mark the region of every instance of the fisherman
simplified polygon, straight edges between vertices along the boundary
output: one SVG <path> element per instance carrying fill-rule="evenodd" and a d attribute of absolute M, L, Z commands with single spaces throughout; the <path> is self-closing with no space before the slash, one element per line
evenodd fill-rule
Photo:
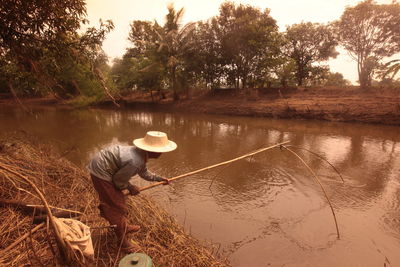
<path fill-rule="evenodd" d="M 98 194 L 100 202 L 99 208 L 101 216 L 107 220 L 112 225 L 116 225 L 115 232 L 121 248 L 124 252 L 132 253 L 141 249 L 129 241 L 127 237 L 128 233 L 139 231 L 140 226 L 128 224 L 127 215 L 127 208 L 123 191 L 122 190 L 127 189 L 131 195 L 139 195 L 140 189 L 129 182 L 132 176 L 137 174 L 142 178 L 148 181 L 161 182 L 165 184 L 169 184 L 169 180 L 163 177 L 154 174 L 147 170 L 146 164 L 149 159 L 156 159 L 160 157 L 162 153 L 175 150 L 177 146 L 173 141 L 168 140 L 166 133 L 157 131 L 148 131 L 144 138 L 135 139 L 133 142 L 134 146 L 111 146 L 100 151 L 90 162 L 88 166 L 94 187 Z"/>

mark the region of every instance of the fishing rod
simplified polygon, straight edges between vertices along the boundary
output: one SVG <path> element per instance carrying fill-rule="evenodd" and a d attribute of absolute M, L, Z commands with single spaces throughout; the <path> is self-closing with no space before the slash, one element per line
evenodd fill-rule
<path fill-rule="evenodd" d="M 250 153 L 248 153 L 239 157 L 226 161 L 213 165 L 206 167 L 193 171 L 173 177 L 168 179 L 169 182 L 173 181 L 192 175 L 208 170 L 214 168 L 228 164 L 239 160 L 244 158 L 249 157 L 254 155 L 268 150 L 277 147 L 279 147 L 290 142 L 291 141 L 286 141 L 271 146 L 262 148 Z M 143 187 L 138 190 L 142 191 L 147 190 L 160 185 L 165 185 L 165 182 L 158 182 L 152 184 L 148 186 Z"/>
<path fill-rule="evenodd" d="M 179 179 L 205 171 L 214 168 L 228 164 L 239 160 L 244 158 L 249 157 L 254 155 L 268 150 L 276 147 L 280 147 L 285 144 L 289 143 L 291 141 L 285 141 L 271 146 L 262 148 L 257 150 L 253 152 L 248 153 L 239 157 L 226 161 L 213 165 L 206 167 L 193 171 L 173 177 L 168 179 L 168 183 L 169 182 Z M 139 189 L 139 191 L 144 191 L 160 185 L 165 185 L 165 182 L 158 182 L 152 184 L 148 186 L 145 186 Z M 129 195 L 129 194 L 128 190 L 124 192 L 125 195 Z"/>

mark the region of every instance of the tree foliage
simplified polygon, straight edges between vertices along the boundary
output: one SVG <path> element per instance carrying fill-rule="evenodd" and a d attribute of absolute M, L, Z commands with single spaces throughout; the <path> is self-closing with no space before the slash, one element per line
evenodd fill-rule
<path fill-rule="evenodd" d="M 325 77 L 324 81 L 323 81 L 322 85 L 329 86 L 347 86 L 351 85 L 350 81 L 344 79 L 343 74 L 336 72 L 335 73 L 329 72 Z"/>
<path fill-rule="evenodd" d="M 214 18 L 207 22 L 199 22 L 196 27 L 194 34 L 194 39 L 193 43 L 196 53 L 193 54 L 190 66 L 190 68 L 197 76 L 197 81 L 203 80 L 206 88 L 216 88 L 220 86 L 222 82 L 222 78 L 224 74 L 224 70 L 222 62 L 222 57 L 221 50 L 222 52 L 221 42 L 218 36 L 218 27 L 216 19 Z"/>
<path fill-rule="evenodd" d="M 321 83 L 329 72 L 328 67 L 315 65 L 337 55 L 335 48 L 337 44 L 335 37 L 330 26 L 314 23 L 301 23 L 290 26 L 285 33 L 279 32 L 276 22 L 270 15 L 270 9 L 263 10 L 248 5 L 236 4 L 232 2 L 224 2 L 220 7 L 220 11 L 218 15 L 206 21 L 183 25 L 179 24 L 184 9 L 176 10 L 169 5 L 164 25 L 160 26 L 157 22 L 135 21 L 131 24 L 129 39 L 133 45 L 113 69 L 115 76 L 122 77 L 122 70 L 119 75 L 117 69 L 125 64 L 124 71 L 130 71 L 130 83 L 126 82 L 127 87 L 137 86 L 143 88 L 152 88 L 149 84 L 160 86 L 167 84 L 169 88 L 174 90 L 175 99 L 180 88 L 199 84 L 210 89 L 225 86 L 238 88 L 263 87 L 278 83 L 284 87 L 291 85 L 297 80 L 297 85 Z M 156 76 L 158 83 L 144 83 L 138 77 L 149 79 Z"/>
<path fill-rule="evenodd" d="M 338 53 L 336 52 L 335 48 L 337 44 L 332 31 L 329 27 L 318 23 L 302 22 L 303 23 L 293 25 L 288 27 L 285 35 L 288 42 L 286 48 L 288 56 L 293 59 L 296 64 L 296 77 L 299 86 L 303 85 L 303 81 L 311 75 L 312 75 L 313 68 L 312 64 L 318 62 L 325 61 L 332 57 L 336 57 Z"/>
<path fill-rule="evenodd" d="M 161 63 L 165 61 L 160 56 L 157 52 L 159 46 L 158 33 L 161 29 L 158 23 L 145 21 L 133 21 L 131 25 L 131 29 L 128 40 L 132 41 L 133 47 L 129 48 L 120 61 L 118 59 L 114 64 L 112 71 L 113 76 L 117 77 L 116 82 L 118 87 L 122 90 L 131 90 L 134 88 L 154 90 L 155 89 L 161 90 L 163 81 L 165 74 L 165 70 Z M 122 73 L 117 69 L 122 68 Z"/>
<path fill-rule="evenodd" d="M 129 34 L 129 39 L 133 44 L 132 50 L 136 53 L 131 58 L 131 62 L 135 62 L 136 67 L 134 69 L 135 73 L 140 73 L 143 79 L 141 81 L 137 80 L 133 83 L 143 88 L 147 88 L 151 89 L 157 85 L 161 87 L 162 79 L 166 80 L 168 85 L 174 92 L 174 99 L 179 99 L 178 92 L 180 85 L 180 76 L 187 71 L 187 66 L 186 61 L 193 47 L 192 43 L 195 24 L 191 23 L 182 26 L 181 22 L 184 12 L 183 8 L 179 10 L 175 10 L 174 6 L 169 4 L 164 26 L 160 26 L 157 22 L 135 21 L 131 24 L 131 30 Z"/>
<path fill-rule="evenodd" d="M 187 58 L 191 53 L 193 48 L 192 44 L 193 42 L 193 34 L 195 27 L 195 23 L 189 23 L 183 26 L 181 24 L 184 12 L 183 8 L 177 11 L 174 9 L 173 5 L 168 5 L 168 13 L 166 16 L 166 23 L 158 32 L 158 51 L 164 59 L 163 65 L 167 68 L 170 79 L 170 85 L 174 92 L 174 100 L 180 99 L 177 92 L 178 88 L 182 83 L 177 83 L 177 79 L 185 72 L 185 62 Z"/>
<path fill-rule="evenodd" d="M 95 87 L 100 87 L 105 84 L 101 75 L 101 68 L 105 68 L 106 57 L 100 48 L 106 34 L 114 27 L 111 21 L 101 22 L 100 28 L 89 27 L 82 35 L 77 32 L 82 25 L 87 23 L 85 2 L 81 0 L 62 1 L 52 0 L 37 1 L 33 0 L 16 1 L 10 0 L 0 1 L 0 59 L 3 65 L 11 65 L 15 67 L 1 69 L 3 75 L 8 77 L 8 85 L 9 89 L 24 87 L 16 78 L 23 73 L 29 73 L 34 88 L 40 88 L 39 92 L 49 91 L 58 96 L 69 96 L 79 94 L 99 94 Z"/>
<path fill-rule="evenodd" d="M 358 72 L 360 87 L 365 88 L 371 86 L 371 82 L 375 71 L 378 67 L 380 62 L 383 58 L 392 56 L 396 53 L 400 52 L 400 4 L 396 3 L 379 5 L 371 0 L 366 0 L 353 7 L 347 7 L 340 19 L 335 23 L 340 43 L 350 54 L 357 63 Z"/>
<path fill-rule="evenodd" d="M 266 9 L 262 11 L 260 9 L 247 5 L 236 5 L 231 2 L 224 2 L 220 8 L 220 14 L 216 17 L 218 30 L 217 37 L 220 41 L 221 47 L 221 53 L 228 81 L 238 89 L 240 82 L 243 88 L 246 88 L 249 82 L 256 80 L 263 76 L 265 71 L 273 61 L 273 57 L 279 53 L 280 39 L 276 22 L 270 15 L 270 10 Z"/>
<path fill-rule="evenodd" d="M 111 70 L 107 64 L 107 55 L 100 49 L 107 33 L 113 29 L 112 21 L 100 22 L 100 26 L 81 30 L 87 24 L 85 0 L 62 1 L 54 0 L 2 0 L 0 4 L 0 89 L 3 93 L 5 88 L 15 94 L 43 94 L 50 93 L 63 98 L 82 96 L 101 98 L 106 94 L 112 97 L 111 91 L 115 86 L 119 92 L 126 93 L 136 89 L 154 91 L 172 90 L 175 99 L 179 99 L 179 93 L 195 87 L 211 88 L 228 87 L 243 89 L 258 87 L 306 85 L 326 85 L 343 86 L 349 84 L 340 73 L 331 73 L 323 62 L 338 55 L 335 49 L 338 42 L 357 60 L 360 85 L 367 88 L 374 77 L 384 78 L 387 84 L 399 71 L 399 63 L 396 59 L 382 65 L 383 59 L 400 52 L 400 4 L 377 5 L 373 0 L 366 0 L 353 7 L 348 7 L 339 20 L 329 25 L 305 22 L 288 26 L 286 32 L 279 32 L 276 22 L 271 16 L 269 8 L 262 10 L 253 6 L 226 2 L 221 4 L 219 14 L 206 21 L 182 24 L 184 10 L 168 5 L 164 23 L 137 20 L 132 22 L 128 38 L 132 45 L 121 58 L 115 59 Z"/>
<path fill-rule="evenodd" d="M 132 49 L 139 52 L 132 57 L 139 62 L 148 62 L 147 67 L 134 71 L 143 73 L 155 69 L 164 74 L 157 77 L 163 78 L 168 87 L 174 90 L 175 99 L 179 98 L 176 92 L 196 84 L 203 84 L 209 88 L 215 88 L 222 85 L 232 85 L 237 88 L 257 85 L 262 86 L 267 75 L 278 62 L 281 53 L 280 48 L 283 43 L 282 34 L 279 33 L 275 20 L 270 16 L 268 8 L 264 11 L 247 5 L 236 5 L 230 2 L 226 2 L 221 5 L 219 15 L 207 21 L 180 25 L 184 9 L 176 10 L 169 5 L 164 25 L 160 26 L 157 22 L 134 21 L 131 25 L 129 39 L 133 45 Z M 135 85 L 139 85 L 139 81 L 135 81 Z M 155 64 L 158 68 L 153 68 Z"/>
<path fill-rule="evenodd" d="M 382 78 L 388 77 L 389 75 L 390 79 L 393 79 L 399 72 L 400 74 L 400 59 L 396 59 L 388 62 L 384 65 L 385 67 L 385 71 L 382 76 Z"/>

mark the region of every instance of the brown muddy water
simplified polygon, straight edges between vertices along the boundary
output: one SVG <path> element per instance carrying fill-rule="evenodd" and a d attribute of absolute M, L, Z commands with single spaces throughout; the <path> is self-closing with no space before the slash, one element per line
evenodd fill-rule
<path fill-rule="evenodd" d="M 264 266 L 372 266 L 400 266 L 400 127 L 314 121 L 278 120 L 273 119 L 168 113 L 131 110 L 118 111 L 104 110 L 77 110 L 73 111 L 49 109 L 34 110 L 34 114 L 27 114 L 15 109 L 3 108 L 0 112 L 0 132 L 15 130 L 24 130 L 52 143 L 72 161 L 83 167 L 96 151 L 111 144 L 131 144 L 132 139 L 142 137 L 147 130 L 165 131 L 178 145 L 178 150 L 163 155 L 159 160 L 149 162 L 149 169 L 161 175 L 170 177 L 234 158 L 256 149 L 290 139 L 291 144 L 311 150 L 322 155 L 339 170 L 346 182 L 342 184 L 339 177 L 326 162 L 304 151 L 298 152 L 319 176 L 333 204 L 338 220 L 341 239 L 337 240 L 335 227 L 331 212 L 322 192 L 307 169 L 292 155 L 277 148 L 235 163 L 176 181 L 171 186 L 155 188 L 142 193 L 152 195 L 154 199 L 172 213 L 186 230 L 201 240 L 214 243 L 227 255 L 232 265 L 241 267 Z M 135 182 L 142 186 L 147 183 L 136 177 Z"/>

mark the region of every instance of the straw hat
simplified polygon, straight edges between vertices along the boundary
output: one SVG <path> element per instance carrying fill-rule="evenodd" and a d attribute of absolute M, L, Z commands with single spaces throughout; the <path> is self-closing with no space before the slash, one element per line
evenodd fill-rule
<path fill-rule="evenodd" d="M 133 142 L 134 145 L 139 148 L 146 151 L 155 152 L 169 152 L 174 150 L 177 148 L 177 144 L 175 142 L 168 140 L 166 133 L 157 131 L 148 131 L 145 136 L 144 138 L 135 139 Z"/>

